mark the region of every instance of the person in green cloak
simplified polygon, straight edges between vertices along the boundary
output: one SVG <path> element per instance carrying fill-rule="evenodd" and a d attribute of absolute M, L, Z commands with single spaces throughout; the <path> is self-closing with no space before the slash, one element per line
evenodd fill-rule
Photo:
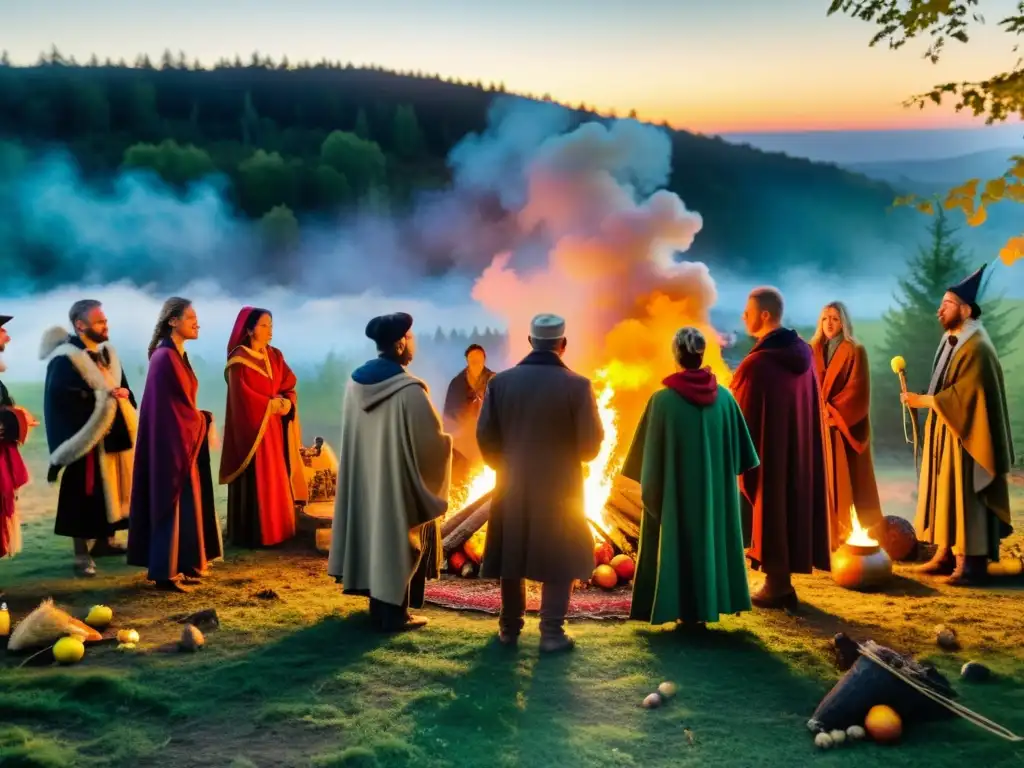
<path fill-rule="evenodd" d="M 698 329 L 686 326 L 675 333 L 672 352 L 680 369 L 663 380 L 664 387 L 650 398 L 635 434 L 621 473 L 641 484 L 643 511 L 630 619 L 657 624 L 675 621 L 698 629 L 722 616 L 752 610 L 748 583 L 737 476 L 759 465 L 759 459 L 740 408 L 728 388 L 718 384 L 710 369 L 702 368 L 707 341 Z"/>

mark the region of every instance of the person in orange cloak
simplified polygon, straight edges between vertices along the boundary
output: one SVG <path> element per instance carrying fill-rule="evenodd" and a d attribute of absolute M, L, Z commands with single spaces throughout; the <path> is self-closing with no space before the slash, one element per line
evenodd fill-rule
<path fill-rule="evenodd" d="M 228 388 L 219 482 L 228 486 L 228 538 L 233 545 L 248 548 L 272 546 L 292 538 L 296 531 L 295 504 L 307 502 L 308 495 L 300 453 L 301 435 L 297 411 L 296 378 L 279 349 L 272 347 L 272 315 L 268 310 L 246 306 L 239 312 L 228 344 L 225 374 Z"/>
<path fill-rule="evenodd" d="M 883 518 L 872 457 L 870 415 L 870 374 L 866 349 L 854 339 L 852 324 L 846 306 L 840 302 L 831 302 L 823 308 L 817 329 L 810 343 L 820 387 L 823 446 L 829 509 L 830 548 L 834 552 L 852 533 L 851 507 L 855 509 L 860 526 L 867 530 L 877 529 L 883 522 Z"/>

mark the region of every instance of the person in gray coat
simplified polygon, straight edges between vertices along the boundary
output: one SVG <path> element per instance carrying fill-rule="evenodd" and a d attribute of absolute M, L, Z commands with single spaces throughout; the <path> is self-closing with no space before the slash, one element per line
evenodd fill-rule
<path fill-rule="evenodd" d="M 588 379 L 570 370 L 561 359 L 566 348 L 565 320 L 546 313 L 532 319 L 529 341 L 533 351 L 516 366 L 495 375 L 489 383 L 477 424 L 477 439 L 484 460 L 497 474 L 487 529 L 482 578 L 500 578 L 502 603 L 499 621 L 499 641 L 506 645 L 516 645 L 524 624 L 526 598 L 524 578 L 542 583 L 540 622 L 542 652 L 569 650 L 576 644 L 565 632 L 564 625 L 574 580 L 590 578 L 593 568 L 593 536 L 585 515 L 583 463 L 595 459 L 605 438 L 592 385 Z"/>

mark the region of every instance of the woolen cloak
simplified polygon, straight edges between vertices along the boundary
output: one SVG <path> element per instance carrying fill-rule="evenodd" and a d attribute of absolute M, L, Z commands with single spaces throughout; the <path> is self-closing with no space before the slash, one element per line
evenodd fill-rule
<path fill-rule="evenodd" d="M 761 466 L 745 471 L 739 480 L 743 499 L 744 525 L 752 567 L 768 572 L 787 573 L 810 573 L 813 569 L 830 570 L 828 515 L 820 419 L 820 399 L 810 346 L 791 329 L 779 328 L 757 342 L 735 371 L 731 386 L 736 400 L 744 414 Z"/>
<path fill-rule="evenodd" d="M 171 340 L 164 339 L 151 356 L 139 417 L 128 546 L 128 564 L 148 568 L 150 581 L 166 581 L 203 571 L 210 560 L 222 555 L 219 526 L 212 505 L 212 494 L 203 493 L 206 488 L 212 489 L 207 438 L 212 415 L 197 408 L 198 381 L 185 354 L 180 354 Z"/>
<path fill-rule="evenodd" d="M 430 401 L 426 384 L 392 361 L 376 358 L 357 369 L 347 384 L 343 405 L 337 490 L 327 573 L 343 584 L 344 593 L 371 597 L 394 606 L 403 605 L 413 579 L 435 578 L 440 572 L 441 544 L 438 522 L 448 509 L 452 440 L 443 432 L 440 418 Z M 422 591 L 412 590 L 411 607 L 422 606 Z"/>
<path fill-rule="evenodd" d="M 496 483 L 491 500 L 481 575 L 485 578 L 518 579 L 567 584 L 577 579 L 589 579 L 594 567 L 593 534 L 586 517 L 583 464 L 597 457 L 605 435 L 591 381 L 569 369 L 555 352 L 532 352 L 517 365 L 494 376 L 489 383 L 477 426 L 477 437 L 485 462 L 496 471 Z"/>
<path fill-rule="evenodd" d="M 18 491 L 29 482 L 29 474 L 20 452 L 20 446 L 23 445 L 29 433 L 29 415 L 24 409 L 17 407 L 4 384 L 0 381 L 0 424 L 3 428 L 0 438 L 0 557 L 12 557 L 21 550 L 21 537 L 20 522 L 17 515 L 16 504 Z"/>
<path fill-rule="evenodd" d="M 643 511 L 630 618 L 660 624 L 680 619 L 686 622 L 716 622 L 721 615 L 751 610 L 737 477 L 760 463 L 742 413 L 731 393 L 706 370 L 679 372 L 663 380 L 666 387 L 653 395 L 648 402 L 623 465 L 622 474 L 641 484 Z"/>
<path fill-rule="evenodd" d="M 256 352 L 239 341 L 231 349 L 225 370 L 227 398 L 220 469 L 220 483 L 228 485 L 228 537 L 234 545 L 248 547 L 273 546 L 294 537 L 296 529 L 295 502 L 306 502 L 308 495 L 300 452 L 301 436 L 297 408 L 296 377 L 277 348 L 269 347 L 263 352 Z M 271 412 L 271 404 L 279 396 L 291 402 L 291 408 L 286 415 Z"/>
<path fill-rule="evenodd" d="M 60 475 L 60 487 L 54 531 L 56 535 L 82 539 L 106 539 L 116 531 L 127 528 L 131 494 L 133 454 L 138 422 L 135 398 L 114 348 L 106 342 L 94 352 L 88 351 L 80 338 L 56 326 L 45 333 L 40 348 L 40 359 L 48 359 L 44 395 L 44 421 L 50 453 L 48 480 L 54 483 Z M 120 387 L 130 391 L 127 399 L 114 398 L 111 391 Z"/>
<path fill-rule="evenodd" d="M 976 320 L 963 330 L 943 372 L 935 369 L 930 393 L 934 398 L 934 406 L 927 414 L 922 442 L 922 460 L 915 527 L 920 540 L 951 548 L 955 555 L 984 555 L 993 560 L 999 560 L 999 541 L 1012 532 L 1010 509 L 1008 474 L 1014 459 L 1003 373 L 997 354 L 983 326 Z M 949 337 L 946 333 L 934 364 L 943 363 L 943 352 Z"/>
<path fill-rule="evenodd" d="M 822 403 L 822 438 L 824 442 L 823 456 L 827 482 L 830 541 L 832 552 L 842 545 L 852 532 L 850 513 L 851 506 L 855 508 L 861 527 L 869 530 L 882 523 L 883 518 L 873 463 L 870 420 L 870 375 L 867 352 L 863 346 L 845 338 L 838 344 L 829 362 L 825 363 L 824 342 L 812 345 L 815 368 L 820 384 Z M 826 415 L 831 416 L 836 426 L 826 424 Z"/>

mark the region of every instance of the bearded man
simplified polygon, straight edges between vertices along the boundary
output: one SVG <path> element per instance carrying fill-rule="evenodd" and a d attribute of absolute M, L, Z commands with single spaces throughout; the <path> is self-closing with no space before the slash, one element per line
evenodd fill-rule
<path fill-rule="evenodd" d="M 75 573 L 89 578 L 96 575 L 95 557 L 124 555 L 127 549 L 116 541 L 116 531 L 128 529 L 134 446 L 137 427 L 136 401 L 115 351 L 109 343 L 108 322 L 99 300 L 77 301 L 69 311 L 72 334 L 59 325 L 45 332 L 40 349 L 40 358 L 48 361 L 44 395 L 44 420 L 50 452 L 48 482 L 61 480 L 54 534 L 74 539 Z"/>
<path fill-rule="evenodd" d="M 761 465 L 744 471 L 740 481 L 747 553 L 753 568 L 763 570 L 766 576 L 763 588 L 750 597 L 753 605 L 762 608 L 796 608 L 797 600 L 790 575 L 830 569 L 829 526 L 823 447 L 821 438 L 819 389 L 810 346 L 793 330 L 782 326 L 784 299 L 777 289 L 762 286 L 750 294 L 742 317 L 748 333 L 757 342 L 735 371 L 731 386 L 736 400 L 744 414 Z"/>
<path fill-rule="evenodd" d="M 29 482 L 28 472 L 20 453 L 20 447 L 27 440 L 30 430 L 39 424 L 27 410 L 16 405 L 4 384 L 0 380 L 0 557 L 12 557 L 20 551 L 21 545 L 20 524 L 15 507 L 19 489 Z M 0 314 L 0 374 L 6 370 L 2 355 L 11 339 L 5 326 L 13 317 Z"/>
<path fill-rule="evenodd" d="M 912 408 L 928 410 L 922 445 L 922 460 L 915 525 L 919 539 L 938 546 L 933 559 L 917 569 L 921 574 L 948 575 L 947 584 L 967 586 L 983 584 L 987 579 L 987 560 L 998 560 L 1000 540 L 1011 533 L 1008 474 L 1014 459 L 1003 373 L 996 351 L 980 320 L 982 311 L 977 301 L 985 266 L 946 291 L 936 313 L 944 333 L 935 356 L 927 394 L 905 393 L 900 399 Z"/>
<path fill-rule="evenodd" d="M 404 312 L 373 318 L 366 327 L 366 335 L 375 342 L 379 356 L 356 369 L 347 385 L 343 407 L 339 466 L 328 574 L 343 584 L 344 593 L 369 597 L 371 622 L 376 630 L 391 632 L 420 628 L 428 621 L 408 611 L 423 606 L 425 581 L 440 575 L 441 545 L 438 521 L 447 511 L 453 440 L 443 432 L 440 418 L 429 399 L 427 384 L 406 371 L 416 352 L 412 317 Z"/>

